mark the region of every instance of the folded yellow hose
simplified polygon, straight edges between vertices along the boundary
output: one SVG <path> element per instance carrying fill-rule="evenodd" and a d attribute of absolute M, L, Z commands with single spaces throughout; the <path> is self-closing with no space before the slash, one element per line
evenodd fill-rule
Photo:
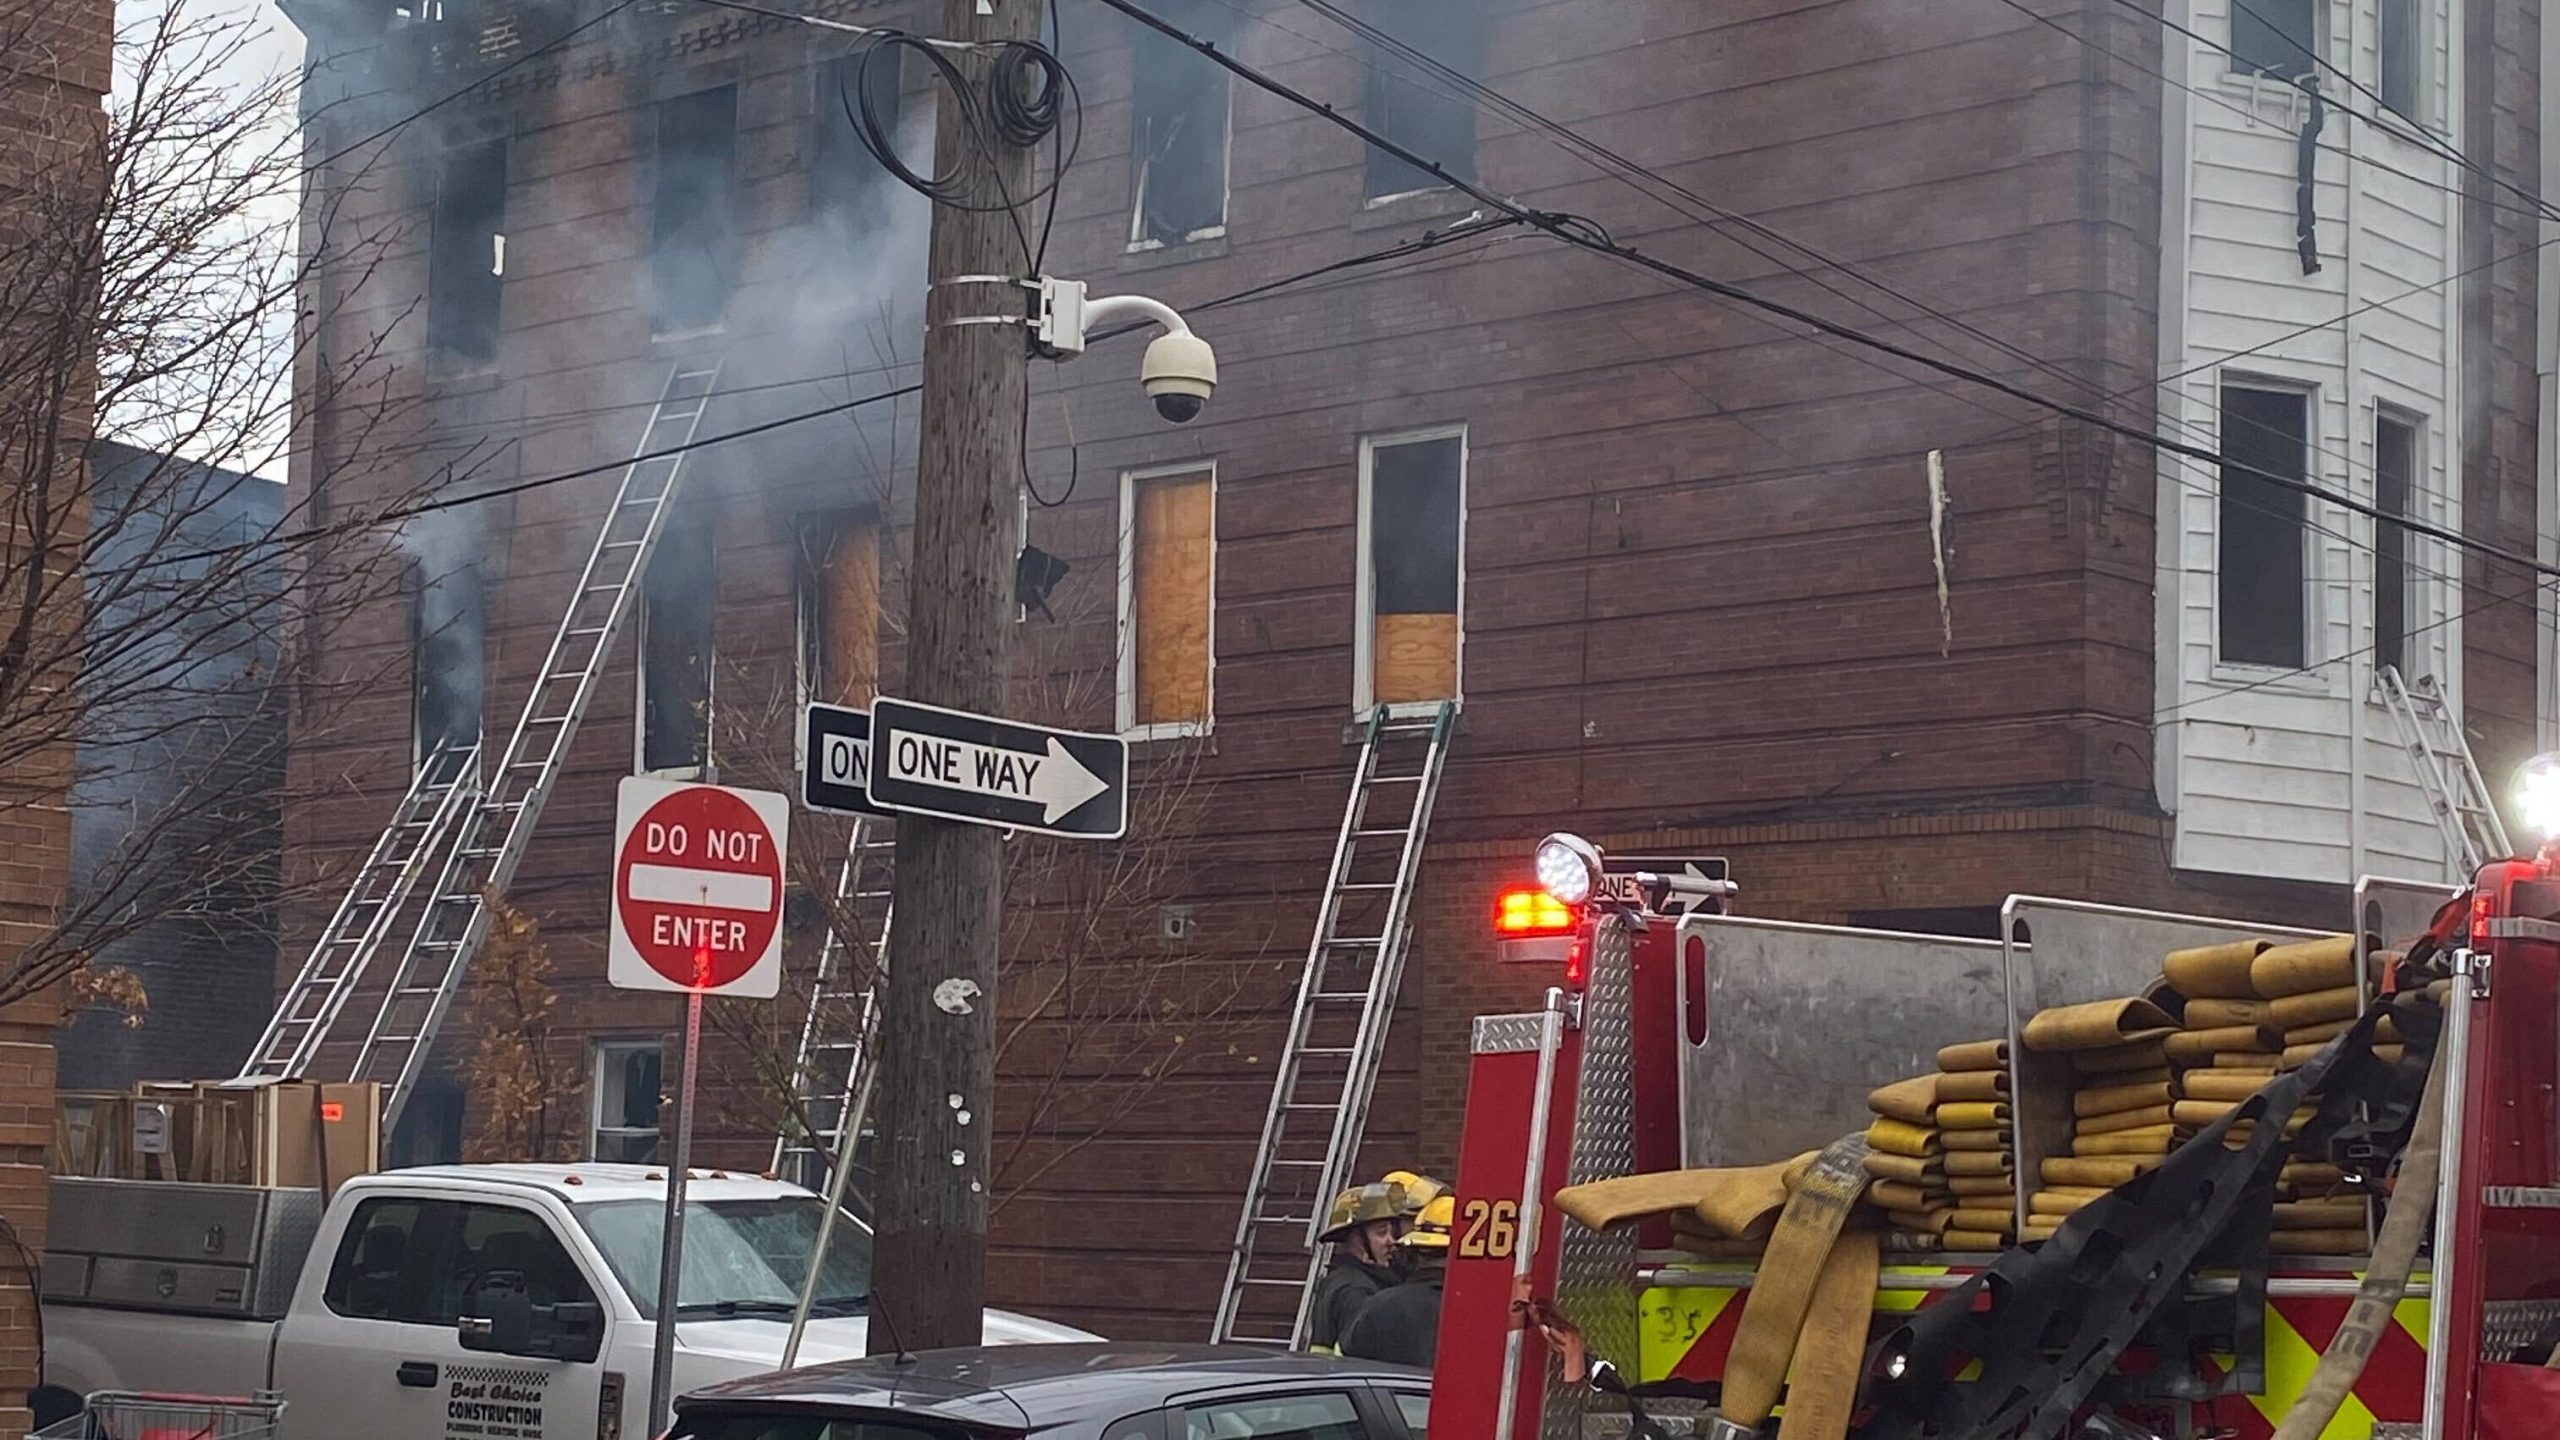
<path fill-rule="evenodd" d="M 2360 995 L 2353 983 L 2345 986 L 2289 995 L 2270 1001 L 2269 1022 L 2280 1031 L 2297 1029 L 2329 1021 L 2354 1018 L 2360 1011 Z"/>
<path fill-rule="evenodd" d="M 2170 1083 L 2166 1079 L 2156 1082 L 2092 1086 L 2078 1090 L 2072 1097 L 2074 1116 L 2088 1117 L 2148 1108 L 2170 1103 L 2173 1097 Z"/>
<path fill-rule="evenodd" d="M 1999 1150 L 2009 1148 L 2012 1132 L 2006 1129 L 1942 1131 L 1939 1137 L 1941 1145 L 1947 1152 L 1966 1151 Z"/>
<path fill-rule="evenodd" d="M 1933 1192 L 1925 1187 L 1892 1180 L 1871 1180 L 1866 1194 L 1870 1202 L 1881 1208 L 1915 1211 L 1924 1211 L 1945 1200 L 1944 1192 Z"/>
<path fill-rule="evenodd" d="M 1925 1126 L 1887 1117 L 1879 1117 L 1869 1125 L 1866 1135 L 1869 1145 L 1875 1150 L 1893 1154 L 1922 1158 L 1936 1155 L 1940 1149 L 1936 1131 Z"/>
<path fill-rule="evenodd" d="M 2146 1071 L 2164 1066 L 2165 1050 L 2160 1039 L 2150 1038 L 2131 1043 L 2072 1053 L 2070 1057 L 2076 1072 L 2084 1077 L 2101 1077 L 2128 1071 Z"/>
<path fill-rule="evenodd" d="M 2046 1187 L 2089 1187 L 2111 1189 L 2129 1182 L 2144 1171 L 2155 1168 L 2162 1162 L 2152 1157 L 2053 1157 L 2042 1161 L 2040 1177 Z"/>
<path fill-rule="evenodd" d="M 2004 1151 L 1960 1151 L 1947 1153 L 1941 1158 L 1947 1177 L 2002 1175 L 2011 1173 L 2011 1157 Z"/>
<path fill-rule="evenodd" d="M 1922 1127 L 1930 1126 L 1938 1099 L 1939 1076 L 1930 1074 L 1895 1082 L 1872 1091 L 1868 1099 L 1869 1108 L 1880 1116 Z"/>
<path fill-rule="evenodd" d="M 2182 1018 L 2183 1027 L 2191 1029 L 2206 1029 L 2236 1026 L 2256 1026 L 2265 1024 L 2268 1017 L 2268 1003 L 2258 999 L 2223 999 L 2205 998 L 2189 1000 Z"/>
<path fill-rule="evenodd" d="M 2264 1087 L 2270 1078 L 2251 1072 L 2212 1070 L 2191 1070 L 2177 1083 L 2184 1099 L 2204 1101 L 2238 1101 L 2247 1099 Z"/>
<path fill-rule="evenodd" d="M 2030 1196 L 2030 1214 L 2053 1216 L 2066 1216 L 2111 1192 L 2104 1189 L 2089 1187 L 2058 1187 L 2038 1190 Z"/>
<path fill-rule="evenodd" d="M 1965 1230 L 1951 1227 L 1940 1234 L 1940 1238 L 1945 1250 L 1961 1252 L 1992 1252 L 2006 1249 L 2008 1241 L 2008 1232 L 2005 1228 L 1998 1230 Z"/>
<path fill-rule="evenodd" d="M 1797 1186 L 1781 1211 L 1727 1358 L 1719 1413 L 1731 1422 L 1755 1431 L 1774 1409 L 1818 1285 L 1843 1228 L 1869 1180 L 1858 1163 L 1855 1137 L 1830 1146 Z M 1865 1304 L 1872 1306 L 1873 1274 L 1869 1271 Z M 1862 1357 L 1865 1331 L 1862 1324 L 1857 1345 Z"/>
<path fill-rule="evenodd" d="M 2278 1073 L 2282 1063 L 2277 1055 L 2258 1053 L 2218 1052 L 2212 1057 L 2208 1068 L 2268 1076 Z"/>
<path fill-rule="evenodd" d="M 1786 1379 L 1786 1406 L 1779 1423 L 1778 1440 L 1844 1440 L 1851 1421 L 1862 1371 L 1880 1267 L 1878 1243 L 1872 1232 L 1842 1233 L 1824 1262 L 1801 1326 Z"/>
<path fill-rule="evenodd" d="M 2354 943 L 2351 936 L 2339 935 L 2275 946 L 2258 956 L 2250 968 L 2251 985 L 2260 996 L 2275 998 L 2356 985 Z"/>
<path fill-rule="evenodd" d="M 2004 1069 L 2008 1062 L 2007 1041 L 1994 1039 L 1952 1045 L 1941 1048 L 1935 1057 L 1942 1072 L 1967 1072 Z"/>
<path fill-rule="evenodd" d="M 2009 1077 L 2005 1072 L 1987 1070 L 1945 1074 L 1937 1077 L 1937 1097 L 1941 1104 L 1952 1102 L 1997 1102 L 2006 1100 L 2009 1093 Z"/>
<path fill-rule="evenodd" d="M 1946 1183 L 1946 1192 L 1957 1197 L 2010 1196 L 2014 1194 L 2014 1178 L 2008 1174 L 1951 1176 Z"/>
<path fill-rule="evenodd" d="M 2175 1146 L 2175 1126 L 2158 1125 L 2107 1134 L 2075 1136 L 2072 1143 L 2073 1156 L 2088 1157 L 2164 1156 Z"/>
<path fill-rule="evenodd" d="M 2075 1121 L 2075 1133 L 2082 1136 L 2114 1133 L 2129 1130 L 2143 1129 L 2171 1123 L 2172 1117 L 2171 1106 L 2163 1105 L 2082 1118 Z"/>
<path fill-rule="evenodd" d="M 1987 1206 L 1976 1207 L 1960 1205 L 1953 1210 L 1949 1229 L 1982 1231 L 2005 1234 L 2013 1225 L 2013 1209 L 2011 1205 Z"/>
<path fill-rule="evenodd" d="M 1934 1235 L 1946 1229 L 1953 1211 L 1951 1207 L 1932 1210 L 1916 1211 L 1892 1210 L 1887 1212 L 1888 1222 L 1899 1229 Z"/>
<path fill-rule="evenodd" d="M 2099 1050 L 2167 1035 L 2176 1028 L 2171 1018 L 2161 1008 L 2137 996 L 2044 1009 L 2029 1020 L 2020 1035 L 2028 1049 L 2040 1051 L 2074 1051 Z"/>
<path fill-rule="evenodd" d="M 2177 950 L 2164 957 L 2163 972 L 2166 979 L 2180 993 L 2193 1000 L 2213 998 L 2247 999 L 2258 998 L 2251 977 L 2253 962 L 2273 944 L 2262 938 Z"/>
<path fill-rule="evenodd" d="M 2250 1026 L 2233 1026 L 2208 1030 L 2182 1031 L 2166 1038 L 2165 1045 L 2172 1064 L 2193 1067 L 2209 1065 L 2215 1053 L 2276 1053 L 2283 1049 L 2280 1030 Z"/>
<path fill-rule="evenodd" d="M 2268 1247 L 2271 1253 L 2299 1255 L 2344 1255 L 2360 1253 L 2366 1248 L 2367 1236 L 2361 1227 L 2352 1229 L 2278 1230 L 2270 1234 Z"/>
<path fill-rule="evenodd" d="M 1866 1172 L 1873 1178 L 1895 1180 L 1917 1185 L 1926 1185 L 1944 1179 L 1946 1173 L 1940 1160 L 1935 1157 L 1924 1158 L 1871 1151 L 1863 1161 Z"/>
<path fill-rule="evenodd" d="M 2010 1125 L 2010 1107 L 2004 1102 L 1958 1102 L 1940 1104 L 1936 1111 L 1938 1127 L 1943 1131 L 1997 1129 Z"/>

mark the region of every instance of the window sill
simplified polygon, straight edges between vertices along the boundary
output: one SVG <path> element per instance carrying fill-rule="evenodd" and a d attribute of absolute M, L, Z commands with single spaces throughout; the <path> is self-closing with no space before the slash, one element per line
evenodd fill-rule
<path fill-rule="evenodd" d="M 426 371 L 429 384 L 449 393 L 476 393 L 497 389 L 503 381 L 499 361 L 494 358 L 484 362 L 442 362 L 431 357 Z"/>
<path fill-rule="evenodd" d="M 660 346 L 674 345 L 721 336 L 725 330 L 725 322 L 714 322 L 705 325 L 676 330 L 652 330 L 650 338 L 652 344 Z"/>
<path fill-rule="evenodd" d="M 1118 260 L 1117 268 L 1124 273 L 1155 270 L 1198 261 L 1225 258 L 1230 252 L 1228 234 L 1223 227 L 1216 231 L 1178 244 L 1168 245 L 1155 242 L 1139 242 L 1126 247 Z"/>
<path fill-rule="evenodd" d="M 1435 715 L 1442 700 L 1391 703 L 1387 706 L 1388 718 L 1396 721 L 1428 719 Z M 1344 727 L 1342 741 L 1346 746 L 1359 744 L 1366 739 L 1369 717 L 1374 705 L 1354 706 L 1352 717 Z M 1464 702 L 1462 696 L 1447 703 L 1453 703 L 1452 734 L 1463 728 Z"/>
<path fill-rule="evenodd" d="M 1118 731 L 1120 738 L 1131 743 L 1144 743 L 1207 738 L 1213 733 L 1211 721 L 1184 721 L 1134 725 L 1125 727 Z"/>
<path fill-rule="evenodd" d="M 2211 666 L 2203 682 L 2206 686 L 2217 687 L 2219 693 L 2260 692 L 2312 698 L 2336 698 L 2339 692 L 2326 673 L 2328 666 L 2298 674 L 2296 667 L 2261 665 L 2216 661 Z"/>
<path fill-rule="evenodd" d="M 1453 188 L 1437 188 L 1363 200 L 1362 209 L 1353 217 L 1352 228 L 1356 231 L 1376 230 L 1464 215 L 1480 209 L 1473 198 Z"/>

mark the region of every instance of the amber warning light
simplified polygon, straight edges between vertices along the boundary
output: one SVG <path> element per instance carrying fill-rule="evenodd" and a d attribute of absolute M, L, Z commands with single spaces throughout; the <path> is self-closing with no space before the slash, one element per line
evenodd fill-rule
<path fill-rule="evenodd" d="M 1559 963 L 1567 960 L 1580 919 L 1578 910 L 1558 900 L 1543 889 L 1531 887 L 1508 890 L 1499 897 L 1494 908 L 1494 924 L 1501 959 L 1506 962 Z"/>

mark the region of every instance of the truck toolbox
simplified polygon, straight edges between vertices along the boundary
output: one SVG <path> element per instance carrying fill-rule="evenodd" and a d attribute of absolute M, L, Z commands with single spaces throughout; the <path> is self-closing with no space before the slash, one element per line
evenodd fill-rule
<path fill-rule="evenodd" d="M 282 1318 L 319 1226 L 323 1204 L 320 1190 L 63 1177 L 50 1181 L 51 1232 L 42 1273 L 43 1299 L 107 1307 L 244 1319 Z"/>

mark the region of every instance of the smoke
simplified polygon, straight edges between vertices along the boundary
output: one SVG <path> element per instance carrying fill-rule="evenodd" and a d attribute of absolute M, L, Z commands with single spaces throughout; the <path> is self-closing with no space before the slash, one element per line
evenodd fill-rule
<path fill-rule="evenodd" d="M 480 561 L 480 529 L 468 506 L 419 516 L 404 524 L 399 540 L 414 564 L 412 635 L 414 725 L 417 753 L 422 761 L 439 749 L 469 746 L 480 738 L 483 722 L 486 625 L 486 579 Z"/>

